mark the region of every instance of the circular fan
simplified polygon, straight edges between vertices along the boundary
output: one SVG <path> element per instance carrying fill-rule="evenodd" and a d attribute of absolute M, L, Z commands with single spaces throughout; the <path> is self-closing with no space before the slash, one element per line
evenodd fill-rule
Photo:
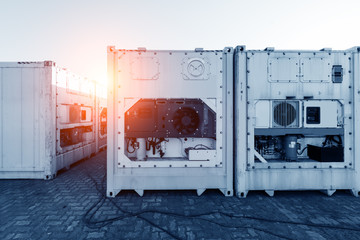
<path fill-rule="evenodd" d="M 194 109 L 190 108 L 181 108 L 183 109 L 178 109 L 175 113 L 173 117 L 173 123 L 174 127 L 179 133 L 184 134 L 191 134 L 195 132 L 198 127 L 200 120 L 199 121 L 199 116 Z"/>
<path fill-rule="evenodd" d="M 279 125 L 285 127 L 291 124 L 295 121 L 297 113 L 296 112 L 296 108 L 292 105 L 288 103 L 284 102 L 280 103 L 274 107 L 274 122 Z"/>

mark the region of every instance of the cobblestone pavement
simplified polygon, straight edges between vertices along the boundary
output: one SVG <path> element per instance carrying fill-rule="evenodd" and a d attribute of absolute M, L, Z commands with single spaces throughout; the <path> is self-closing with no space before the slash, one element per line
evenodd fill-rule
<path fill-rule="evenodd" d="M 0 239 L 148 239 L 335 239 L 359 239 L 360 229 L 360 199 L 354 197 L 347 192 L 336 192 L 331 198 L 317 191 L 299 192 L 276 192 L 274 197 L 269 197 L 263 192 L 250 192 L 245 200 L 234 197 L 225 197 L 217 190 L 208 190 L 199 198 L 194 191 L 145 191 L 144 197 L 140 197 L 133 191 L 123 191 L 115 198 L 109 199 L 102 197 L 105 192 L 105 176 L 106 154 L 103 152 L 94 157 L 76 164 L 70 170 L 62 172 L 53 180 L 0 180 Z"/>

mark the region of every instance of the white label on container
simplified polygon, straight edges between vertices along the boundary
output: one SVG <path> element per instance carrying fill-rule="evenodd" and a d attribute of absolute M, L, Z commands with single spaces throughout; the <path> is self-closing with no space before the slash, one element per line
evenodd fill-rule
<path fill-rule="evenodd" d="M 290 142 L 289 147 L 290 148 L 295 148 L 296 144 L 296 143 L 297 142 L 294 141 Z"/>

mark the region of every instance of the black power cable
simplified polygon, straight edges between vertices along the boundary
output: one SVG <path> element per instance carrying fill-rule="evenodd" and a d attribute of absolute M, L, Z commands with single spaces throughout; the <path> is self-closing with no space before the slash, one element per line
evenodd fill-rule
<path fill-rule="evenodd" d="M 104 192 L 104 184 L 106 175 L 103 176 L 101 189 L 99 189 L 98 184 L 95 179 L 91 177 L 90 173 L 87 173 L 88 177 L 94 182 L 96 189 L 100 194 L 101 196 L 97 202 L 92 206 L 88 210 L 83 217 L 85 224 L 90 228 L 100 228 L 105 226 L 115 221 L 122 220 L 127 218 L 131 218 L 135 217 L 147 222 L 154 227 L 159 229 L 175 239 L 182 239 L 157 224 L 142 216 L 141 215 L 148 213 L 155 213 L 170 216 L 184 218 L 191 218 L 208 222 L 226 228 L 239 228 L 246 229 L 251 228 L 255 230 L 259 231 L 275 236 L 279 238 L 288 239 L 292 239 L 288 237 L 274 233 L 265 229 L 258 228 L 251 226 L 246 226 L 242 225 L 236 226 L 231 226 L 223 224 L 208 219 L 202 218 L 204 217 L 216 214 L 222 215 L 234 219 L 244 219 L 274 223 L 297 225 L 300 225 L 318 228 L 326 228 L 331 229 L 353 231 L 360 232 L 360 228 L 355 228 L 338 226 L 323 224 L 316 224 L 304 222 L 298 222 L 257 217 L 245 215 L 235 215 L 235 214 L 218 211 L 207 212 L 198 214 L 183 214 L 165 211 L 155 210 L 146 210 L 140 211 L 135 213 L 127 211 L 123 209 L 116 204 L 113 199 L 107 198 Z M 106 200 L 108 200 L 120 211 L 125 215 L 103 220 L 95 221 L 91 221 L 96 212 L 102 207 Z M 86 217 L 93 211 L 89 218 Z"/>
<path fill-rule="evenodd" d="M 182 239 L 178 237 L 169 231 L 158 225 L 146 218 L 142 216 L 139 216 L 144 213 L 135 213 L 135 214 L 127 211 L 121 208 L 111 199 L 106 197 L 105 193 L 103 192 L 104 188 L 100 189 L 99 190 L 98 184 L 94 178 L 93 178 L 87 173 L 88 177 L 94 182 L 96 190 L 101 194 L 101 196 L 97 202 L 91 207 L 88 210 L 83 216 L 83 220 L 88 227 L 91 228 L 100 228 L 105 226 L 115 221 L 125 219 L 125 218 L 136 217 L 141 219 L 145 221 L 154 227 L 157 228 L 166 233 L 170 236 L 175 239 L 181 240 Z M 123 216 L 104 220 L 91 222 L 91 220 L 95 214 L 102 206 L 105 202 L 107 200 L 108 200 L 117 208 L 122 212 L 127 214 L 127 216 Z M 91 210 L 93 212 L 90 216 L 88 220 L 86 215 L 90 214 Z M 102 187 L 104 182 L 106 174 L 105 176 L 104 174 L 102 181 Z M 95 225 L 94 227 L 92 226 Z"/>
<path fill-rule="evenodd" d="M 298 151 L 298 155 L 304 154 L 302 153 L 309 147 L 304 147 L 299 153 Z"/>
<path fill-rule="evenodd" d="M 88 176 L 94 183 L 97 190 L 102 196 L 87 212 L 84 216 L 84 221 L 89 228 L 100 228 L 112 223 L 112 222 L 129 218 L 133 217 L 137 217 L 147 222 L 151 225 L 161 230 L 166 233 L 170 236 L 175 239 L 182 239 L 169 231 L 154 223 L 148 219 L 140 215 L 148 213 L 155 213 L 170 216 L 184 218 L 191 218 L 208 222 L 226 228 L 230 228 L 239 229 L 237 228 L 246 229 L 251 228 L 255 230 L 259 231 L 275 236 L 279 238 L 287 239 L 291 239 L 291 238 L 274 233 L 263 229 L 250 226 L 245 226 L 241 225 L 237 226 L 230 226 L 223 224 L 207 219 L 202 218 L 200 217 L 216 214 L 224 215 L 229 217 L 233 217 L 232 215 L 224 213 L 217 211 L 206 213 L 187 215 L 182 214 L 163 211 L 153 210 L 148 210 L 142 211 L 135 213 L 129 212 L 125 210 L 120 207 L 111 199 L 106 197 L 104 193 L 103 194 L 103 189 L 99 189 L 96 180 L 89 175 Z M 91 219 L 100 208 L 104 204 L 105 200 L 109 200 L 116 208 L 127 215 L 98 221 L 91 221 Z M 91 214 L 89 219 L 86 219 L 86 215 L 88 215 L 93 209 L 97 209 Z M 94 207 L 100 203 L 101 203 L 98 207 Z"/>
<path fill-rule="evenodd" d="M 199 220 L 206 221 L 210 223 L 215 224 L 221 227 L 228 228 L 236 229 L 240 228 L 245 229 L 251 228 L 255 230 L 263 232 L 274 236 L 279 238 L 288 239 L 292 240 L 290 237 L 284 236 L 268 231 L 264 229 L 253 227 L 240 225 L 238 226 L 229 226 L 207 219 L 202 218 L 200 217 L 216 214 L 224 215 L 229 217 L 233 217 L 232 215 L 223 213 L 218 211 L 213 211 L 213 212 L 197 214 L 187 215 L 182 214 L 163 211 L 153 210 L 147 210 L 134 213 L 126 211 L 117 205 L 111 198 L 107 198 L 103 192 L 99 189 L 95 180 L 90 175 L 89 177 L 95 184 L 96 189 L 102 196 L 97 203 L 94 204 L 85 215 L 85 216 L 98 204 L 101 202 L 103 203 L 99 206 L 96 209 L 92 215 L 91 215 L 89 220 L 84 220 L 89 228 L 100 228 L 105 226 L 115 221 L 123 220 L 124 219 L 133 217 L 137 217 L 147 222 L 151 225 L 161 230 L 166 233 L 170 236 L 175 239 L 181 239 L 180 237 L 176 236 L 171 232 L 152 222 L 148 219 L 140 215 L 148 213 L 154 213 L 161 214 L 169 216 L 184 218 L 191 218 Z M 122 212 L 128 215 L 97 221 L 90 221 L 98 209 L 102 206 L 106 199 L 110 201 L 116 208 Z M 95 227 L 90 226 L 95 224 Z"/>
<path fill-rule="evenodd" d="M 134 141 L 137 141 L 132 139 L 133 138 L 129 138 L 127 141 L 127 148 L 126 149 L 128 153 L 134 153 L 136 149 L 134 145 L 135 144 Z M 129 146 L 130 146 L 134 149 L 131 151 L 129 150 Z"/>

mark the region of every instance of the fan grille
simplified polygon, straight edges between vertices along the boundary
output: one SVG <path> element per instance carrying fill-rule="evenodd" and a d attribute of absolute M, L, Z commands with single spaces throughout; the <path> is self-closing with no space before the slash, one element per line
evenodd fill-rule
<path fill-rule="evenodd" d="M 198 114 L 194 109 L 185 107 L 185 108 L 178 109 L 175 113 L 173 119 L 173 124 L 175 129 L 181 134 L 193 134 L 197 129 L 199 125 L 200 119 L 199 121 L 199 116 Z"/>
<path fill-rule="evenodd" d="M 282 102 L 280 103 L 279 103 L 275 106 L 273 111 L 274 121 L 277 124 L 284 127 L 288 126 L 294 123 L 295 119 L 296 121 L 297 113 L 296 108 L 291 104 L 286 102 Z"/>

